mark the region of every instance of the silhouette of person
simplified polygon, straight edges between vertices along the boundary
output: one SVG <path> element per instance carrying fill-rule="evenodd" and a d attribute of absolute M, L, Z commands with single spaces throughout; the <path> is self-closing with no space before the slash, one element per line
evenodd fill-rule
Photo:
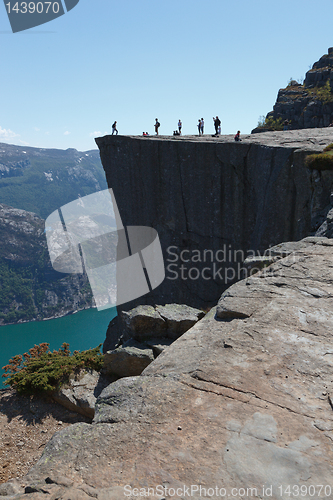
<path fill-rule="evenodd" d="M 158 120 L 158 118 L 156 118 L 155 121 L 155 131 L 156 135 L 159 135 L 159 130 L 158 130 L 160 126 L 160 124 Z"/>
<path fill-rule="evenodd" d="M 116 134 L 117 135 L 118 135 L 118 131 L 116 127 L 117 125 L 117 121 L 115 121 L 112 125 L 112 134 L 113 136 L 115 132 Z"/>
<path fill-rule="evenodd" d="M 179 118 L 178 125 L 178 130 L 180 136 L 181 134 L 182 126 L 182 122 Z"/>

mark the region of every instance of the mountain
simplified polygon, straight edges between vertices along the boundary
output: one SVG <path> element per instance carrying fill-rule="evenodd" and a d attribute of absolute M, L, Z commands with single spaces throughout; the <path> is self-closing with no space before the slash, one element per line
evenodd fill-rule
<path fill-rule="evenodd" d="M 307 73 L 303 84 L 291 79 L 287 87 L 279 90 L 276 102 L 272 111 L 267 114 L 265 119 L 251 133 L 255 133 L 270 130 L 283 130 L 283 121 L 288 120 L 289 124 L 289 129 L 300 129 L 307 128 L 326 127 L 333 123 L 333 47 L 328 49 L 328 54 L 323 55 L 312 67 Z"/>
<path fill-rule="evenodd" d="M 101 164 L 98 149 L 85 152 L 80 152 L 74 149 L 65 150 L 24 147 L 0 143 L 0 202 L 13 207 L 33 212 L 45 219 L 55 210 L 67 203 L 75 199 L 107 188 L 104 171 Z"/>
<path fill-rule="evenodd" d="M 78 198 L 107 188 L 104 171 L 101 164 L 98 150 L 79 152 L 74 149 L 61 150 L 24 147 L 0 143 L 0 325 L 62 316 L 81 309 L 92 307 L 92 293 L 86 275 L 67 275 L 54 271 L 50 262 L 44 230 L 44 219 L 61 206 Z"/>
<path fill-rule="evenodd" d="M 53 270 L 49 257 L 44 229 L 44 220 L 33 213 L 0 204 L 0 325 L 57 317 L 82 309 L 92 307 L 92 295 L 89 283 L 86 275 L 70 275 L 57 272 Z"/>

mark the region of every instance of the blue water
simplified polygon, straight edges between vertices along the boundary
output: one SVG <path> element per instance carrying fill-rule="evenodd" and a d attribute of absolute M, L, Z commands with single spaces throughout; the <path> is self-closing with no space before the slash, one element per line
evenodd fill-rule
<path fill-rule="evenodd" d="M 1 342 L 0 359 L 0 375 L 4 373 L 2 367 L 8 364 L 9 359 L 18 354 L 22 354 L 35 345 L 44 342 L 50 343 L 50 350 L 54 349 L 58 350 L 64 342 L 69 343 L 69 348 L 72 353 L 75 350 L 84 350 L 95 347 L 104 341 L 107 328 L 109 323 L 116 315 L 116 308 L 109 308 L 98 312 L 96 308 L 92 308 L 74 314 L 51 320 L 36 322 L 30 322 L 21 324 L 4 326 L 0 327 L 0 338 Z M 2 382 L 6 379 L 0 377 L 0 388 L 4 387 Z"/>

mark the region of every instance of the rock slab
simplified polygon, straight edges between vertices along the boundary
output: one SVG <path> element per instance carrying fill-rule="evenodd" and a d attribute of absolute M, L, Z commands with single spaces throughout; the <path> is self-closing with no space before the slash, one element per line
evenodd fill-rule
<path fill-rule="evenodd" d="M 256 498 L 265 498 L 262 487 L 271 489 L 268 497 L 274 500 L 290 500 L 287 485 L 303 485 L 304 499 L 309 500 L 316 485 L 330 485 L 333 472 L 333 415 L 331 403 L 333 396 L 332 376 L 333 368 L 333 269 L 332 262 L 333 240 L 323 238 L 309 241 L 270 266 L 231 287 L 220 299 L 218 306 L 175 342 L 144 370 L 141 376 L 124 378 L 110 385 L 102 391 L 96 402 L 96 414 L 92 424 L 78 423 L 55 434 L 47 446 L 42 457 L 24 480 L 27 486 L 43 480 L 51 474 L 64 475 L 75 484 L 83 484 L 95 489 L 107 499 L 118 489 L 119 499 L 127 486 L 130 491 L 128 498 L 135 498 L 134 488 L 145 488 L 146 498 L 164 498 L 151 495 L 160 487 L 178 489 L 183 492 L 192 485 L 218 489 L 209 497 L 217 500 L 223 487 L 237 499 L 245 498 L 242 488 L 256 488 Z M 199 500 L 203 495 L 196 489 L 191 497 Z M 185 493 L 173 498 L 188 498 Z M 237 314 L 225 315 L 226 310 Z"/>

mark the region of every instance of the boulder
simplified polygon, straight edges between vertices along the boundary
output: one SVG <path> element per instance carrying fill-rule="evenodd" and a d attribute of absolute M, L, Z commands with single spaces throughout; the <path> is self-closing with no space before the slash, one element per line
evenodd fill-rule
<path fill-rule="evenodd" d="M 163 337 L 167 328 L 167 324 L 154 307 L 147 305 L 141 305 L 129 311 L 122 311 L 120 315 L 124 326 L 127 332 L 127 336 L 131 338 L 131 337 L 139 341 L 144 340 L 151 336 L 158 337 Z"/>
<path fill-rule="evenodd" d="M 52 398 L 58 403 L 70 410 L 81 414 L 91 419 L 94 418 L 96 397 L 101 391 L 104 386 L 110 383 L 110 379 L 105 379 L 97 372 L 93 370 L 81 370 L 80 372 L 72 377 L 67 385 L 63 386 L 59 391 L 53 393 Z"/>
<path fill-rule="evenodd" d="M 108 375 L 115 375 L 119 377 L 126 377 L 140 375 L 145 368 L 154 360 L 153 349 L 132 339 L 116 349 L 105 353 L 104 360 L 103 372 Z"/>
<path fill-rule="evenodd" d="M 110 322 L 103 347 L 103 353 L 113 351 L 129 340 L 133 339 L 138 342 L 149 346 L 153 338 L 156 345 L 156 339 L 160 339 L 159 344 L 167 346 L 167 339 L 175 340 L 193 326 L 197 321 L 203 317 L 205 313 L 201 310 L 182 304 L 167 304 L 163 306 L 159 305 L 155 306 L 143 305 L 138 306 L 128 311 L 120 311 L 119 315 Z"/>
<path fill-rule="evenodd" d="M 158 355 L 176 339 L 182 335 L 204 316 L 204 312 L 186 305 L 174 304 L 168 304 L 163 306 L 158 305 L 154 307 L 149 305 L 139 306 L 129 311 L 122 311 L 118 320 L 113 319 L 109 326 L 110 337 L 106 339 L 104 347 L 108 345 L 114 345 L 118 347 L 105 352 L 103 373 L 119 377 L 127 377 L 139 375 Z"/>
<path fill-rule="evenodd" d="M 205 313 L 201 310 L 196 309 L 186 305 L 174 304 L 168 304 L 164 306 L 156 306 L 156 310 L 159 315 L 166 321 L 167 329 L 166 333 L 166 337 L 173 339 L 176 339 L 183 334 L 193 326 L 199 320 L 204 317 Z"/>

